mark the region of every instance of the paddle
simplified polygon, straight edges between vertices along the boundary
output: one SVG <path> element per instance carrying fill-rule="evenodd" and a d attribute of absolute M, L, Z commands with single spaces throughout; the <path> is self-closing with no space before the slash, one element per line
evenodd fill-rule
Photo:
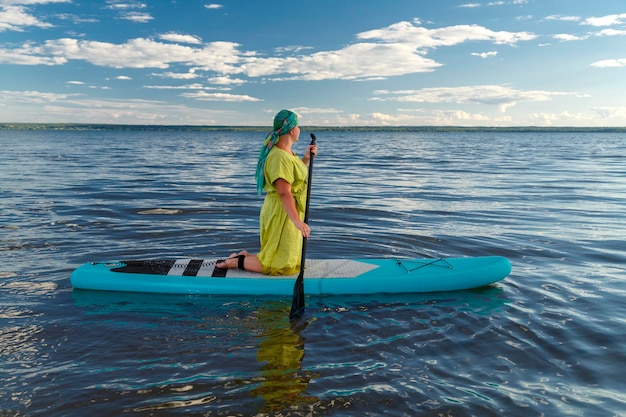
<path fill-rule="evenodd" d="M 304 276 L 307 238 L 303 237 L 300 272 L 294 285 L 294 289 L 291 310 L 289 316 L 290 321 L 297 320 L 304 314 L 305 304 L 303 282 Z M 308 179 L 305 210 L 304 217 L 304 222 L 308 224 L 311 188 L 314 155 L 311 152 L 308 170 Z M 316 145 L 316 139 L 315 135 L 311 133 L 311 141 L 310 145 Z"/>

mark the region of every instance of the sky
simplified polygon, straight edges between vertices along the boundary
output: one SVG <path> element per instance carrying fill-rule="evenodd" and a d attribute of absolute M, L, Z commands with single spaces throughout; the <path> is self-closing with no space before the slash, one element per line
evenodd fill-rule
<path fill-rule="evenodd" d="M 449 0 L 305 0 L 300 1 L 226 0 L 218 2 L 191 0 L 0 0 L 0 123 L 86 123 L 192 125 L 270 126 L 274 115 L 282 108 L 296 110 L 303 126 L 626 126 L 626 0 L 505 0 L 501 1 Z"/>

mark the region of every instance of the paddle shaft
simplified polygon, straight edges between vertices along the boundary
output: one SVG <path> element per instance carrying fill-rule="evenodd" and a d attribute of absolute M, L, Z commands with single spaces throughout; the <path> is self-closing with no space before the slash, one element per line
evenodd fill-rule
<path fill-rule="evenodd" d="M 307 238 L 303 237 L 301 256 L 301 260 L 300 271 L 295 283 L 291 309 L 289 316 L 289 320 L 298 320 L 304 313 L 305 306 L 304 293 L 304 288 L 303 284 L 305 265 L 307 242 Z M 304 218 L 304 223 L 308 224 L 309 216 L 310 201 L 313 166 L 314 155 L 311 151 L 309 160 L 308 173 L 307 189 Z M 311 141 L 310 145 L 316 145 L 316 139 L 315 135 L 311 133 Z"/>

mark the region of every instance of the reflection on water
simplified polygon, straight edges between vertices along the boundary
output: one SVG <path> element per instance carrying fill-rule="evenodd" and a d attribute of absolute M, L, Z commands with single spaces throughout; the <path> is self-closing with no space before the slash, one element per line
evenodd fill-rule
<path fill-rule="evenodd" d="M 108 368 L 122 367 L 128 371 L 149 368 L 156 372 L 175 356 L 177 362 L 167 365 L 169 375 L 159 384 L 136 380 L 131 374 L 117 379 L 118 383 L 108 387 L 121 393 L 130 388 L 142 400 L 126 409 L 135 412 L 146 412 L 158 410 L 196 410 L 211 404 L 233 401 L 233 397 L 248 397 L 254 401 L 241 401 L 253 405 L 259 413 L 273 413 L 293 407 L 305 407 L 316 402 L 317 398 L 307 393 L 308 384 L 320 374 L 301 369 L 305 353 L 305 340 L 302 334 L 309 324 L 305 320 L 292 325 L 289 320 L 289 305 L 281 300 L 263 299 L 254 302 L 225 298 L 174 296 L 73 290 L 74 302 L 87 317 L 97 318 L 97 322 L 89 320 L 94 326 L 105 326 L 118 335 L 117 340 L 109 339 L 110 349 L 116 351 L 115 345 L 125 345 L 124 335 L 141 334 L 143 353 L 136 356 L 131 351 L 123 358 L 107 361 Z M 151 336 L 155 322 L 159 325 L 158 335 Z M 151 351 L 152 361 L 145 361 L 146 351 Z M 149 347 L 156 342 L 154 338 L 168 342 Z M 174 328 L 170 326 L 170 321 L 179 323 Z M 174 339 L 179 341 L 173 345 L 169 342 Z M 143 328 L 132 328 L 138 324 Z"/>
<path fill-rule="evenodd" d="M 304 340 L 300 332 L 306 327 L 307 323 L 303 322 L 292 325 L 288 321 L 289 310 L 285 308 L 285 303 L 263 303 L 258 312 L 258 318 L 262 331 L 259 337 L 257 360 L 262 366 L 260 372 L 261 377 L 260 384 L 251 391 L 252 395 L 263 398 L 265 406 L 263 411 L 268 412 L 280 411 L 291 406 L 299 406 L 313 403 L 318 399 L 305 393 L 310 380 L 316 376 L 310 372 L 302 372 L 302 361 L 305 355 Z"/>
<path fill-rule="evenodd" d="M 307 312 L 315 320 L 292 326 L 288 319 L 289 307 L 287 301 L 268 299 L 253 300 L 227 298 L 115 293 L 73 290 L 73 298 L 91 325 L 117 335 L 106 340 L 111 351 L 124 351 L 129 343 L 137 352 L 127 352 L 124 357 L 91 364 L 95 372 L 118 368 L 109 378 L 117 382 L 108 385 L 107 393 L 95 386 L 90 394 L 94 398 L 128 397 L 123 392 L 132 391 L 134 399 L 125 409 L 140 412 L 163 410 L 194 411 L 221 408 L 223 404 L 238 403 L 246 412 L 275 413 L 290 410 L 320 410 L 352 404 L 359 408 L 357 399 L 396 392 L 395 380 L 401 375 L 406 387 L 413 386 L 417 395 L 424 396 L 424 389 L 431 384 L 429 373 L 444 363 L 453 369 L 455 361 L 465 361 L 462 357 L 441 357 L 452 346 L 465 345 L 465 352 L 473 352 L 481 346 L 492 346 L 502 338 L 496 325 L 511 302 L 500 286 L 490 286 L 481 289 L 448 293 L 310 297 Z M 391 357 L 403 364 L 401 369 L 386 363 Z M 482 395 L 493 395 L 493 389 L 475 388 Z M 449 394 L 449 389 L 438 385 L 441 396 Z M 312 365 L 302 367 L 306 354 Z M 342 332 L 334 330 L 342 322 Z"/>

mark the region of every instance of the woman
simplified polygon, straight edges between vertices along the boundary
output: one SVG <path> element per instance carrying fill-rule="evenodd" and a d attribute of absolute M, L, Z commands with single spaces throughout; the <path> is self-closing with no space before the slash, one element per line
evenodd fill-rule
<path fill-rule="evenodd" d="M 306 202 L 307 178 L 308 174 L 307 168 L 311 155 L 317 155 L 317 145 L 308 146 L 303 158 L 299 159 L 292 149 L 292 145 L 299 140 L 300 130 L 296 113 L 288 110 L 282 110 L 274 117 L 273 130 L 267 137 L 261 150 L 256 172 L 257 190 L 259 195 L 264 189 L 267 193 L 260 214 L 260 234 L 261 248 L 259 254 L 250 254 L 245 251 L 233 254 L 227 259 L 216 264 L 217 268 L 238 268 L 270 275 L 289 275 L 299 272 L 303 237 L 309 238 L 311 228 L 303 221 Z"/>

